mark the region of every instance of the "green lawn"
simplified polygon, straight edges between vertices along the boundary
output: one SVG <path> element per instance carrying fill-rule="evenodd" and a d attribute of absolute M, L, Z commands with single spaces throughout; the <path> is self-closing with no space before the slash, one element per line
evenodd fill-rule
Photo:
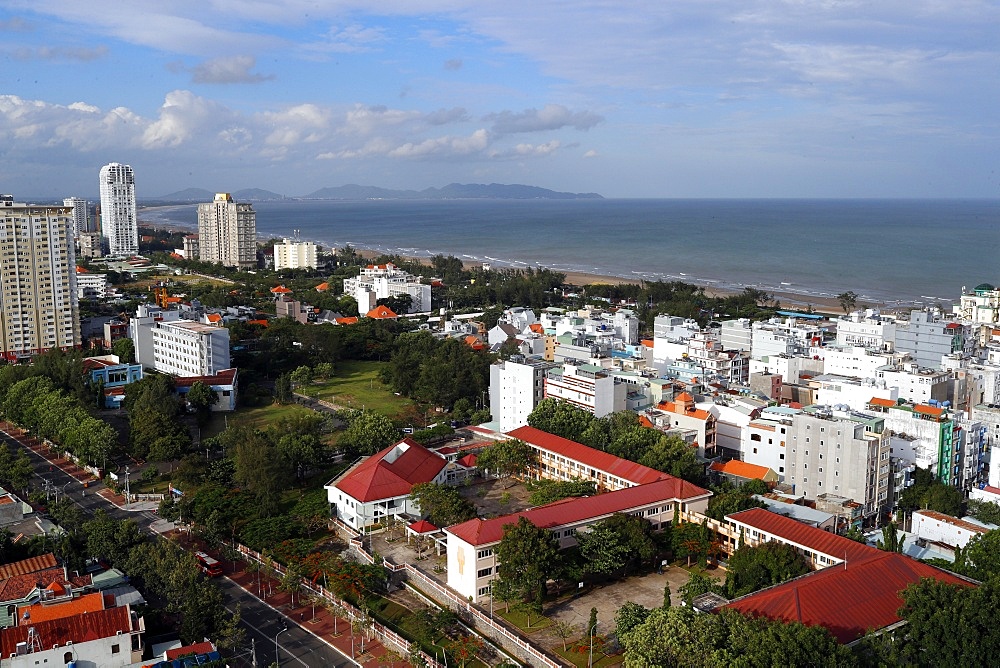
<path fill-rule="evenodd" d="M 404 419 L 415 410 L 413 401 L 407 398 L 395 395 L 390 388 L 379 380 L 378 373 L 386 363 L 373 361 L 343 361 L 335 364 L 334 378 L 296 387 L 296 392 L 335 403 L 339 406 L 374 410 L 394 419 Z"/>
<path fill-rule="evenodd" d="M 229 416 L 228 421 L 243 424 L 248 424 L 261 429 L 265 428 L 271 423 L 280 419 L 297 414 L 311 413 L 313 410 L 296 404 L 285 404 L 273 403 L 267 406 L 247 407 L 240 408 L 234 413 Z M 225 419 L 221 427 L 225 428 Z"/>
<path fill-rule="evenodd" d="M 560 646 L 555 652 L 579 668 L 587 668 L 590 660 L 589 646 L 587 651 L 574 651 L 574 646 L 580 647 L 584 644 L 584 640 L 579 640 L 574 643 L 568 644 L 569 650 L 563 651 Z M 593 656 L 593 666 L 603 668 L 621 664 L 623 658 L 619 655 L 615 656 L 609 656 L 595 648 Z"/>
<path fill-rule="evenodd" d="M 513 607 L 509 612 L 502 611 L 495 611 L 494 614 L 502 617 L 506 620 L 526 633 L 530 634 L 550 626 L 553 622 L 548 618 L 532 613 L 530 628 L 528 625 L 528 619 L 524 612 Z"/>

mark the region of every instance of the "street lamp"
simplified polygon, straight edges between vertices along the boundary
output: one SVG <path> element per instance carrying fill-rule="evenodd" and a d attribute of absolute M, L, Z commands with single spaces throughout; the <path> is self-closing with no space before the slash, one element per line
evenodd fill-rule
<path fill-rule="evenodd" d="M 275 665 L 280 667 L 280 656 L 279 651 L 278 638 L 280 634 L 290 629 L 286 626 L 277 632 L 275 636 Z"/>

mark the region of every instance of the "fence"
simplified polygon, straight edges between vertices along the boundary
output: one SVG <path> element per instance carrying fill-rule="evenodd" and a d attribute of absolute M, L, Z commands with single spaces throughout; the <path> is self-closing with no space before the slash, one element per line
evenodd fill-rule
<path fill-rule="evenodd" d="M 409 656 L 414 650 L 418 651 L 425 664 L 431 668 L 446 668 L 434 658 L 413 646 L 409 641 L 393 631 L 367 616 L 363 612 L 344 600 L 338 597 L 321 585 L 314 584 L 306 578 L 302 578 L 300 583 L 303 589 L 324 600 L 339 607 L 346 612 L 349 619 L 352 623 L 359 619 L 367 619 L 370 625 L 365 630 L 365 636 L 369 632 L 385 644 L 390 645 L 400 651 L 403 656 Z M 285 569 L 278 562 L 265 558 L 260 554 L 241 544 L 237 544 L 237 550 L 243 557 L 254 561 L 271 569 L 280 577 L 284 577 Z"/>

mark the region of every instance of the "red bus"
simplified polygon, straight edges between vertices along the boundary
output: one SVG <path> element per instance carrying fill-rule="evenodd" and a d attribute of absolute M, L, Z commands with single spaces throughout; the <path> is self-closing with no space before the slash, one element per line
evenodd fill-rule
<path fill-rule="evenodd" d="M 217 560 L 206 554 L 200 551 L 195 553 L 195 556 L 203 573 L 210 577 L 215 577 L 223 574 L 222 566 Z"/>

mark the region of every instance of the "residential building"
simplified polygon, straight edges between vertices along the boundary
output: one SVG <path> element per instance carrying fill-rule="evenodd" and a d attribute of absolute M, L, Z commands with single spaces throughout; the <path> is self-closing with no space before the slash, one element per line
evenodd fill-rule
<path fill-rule="evenodd" d="M 953 307 L 953 312 L 960 320 L 973 323 L 975 325 L 981 324 L 994 325 L 1000 322 L 1000 290 L 988 283 L 984 283 L 975 287 L 972 292 L 967 292 L 964 286 L 958 304 Z"/>
<path fill-rule="evenodd" d="M 771 469 L 777 472 L 782 480 L 786 480 L 787 472 L 786 467 L 790 465 L 789 449 L 788 445 L 792 429 L 792 419 L 802 411 L 787 407 L 769 407 L 760 411 L 759 415 L 750 421 L 745 432 L 748 438 L 741 447 L 740 458 L 746 463 Z"/>
<path fill-rule="evenodd" d="M 538 357 L 513 356 L 509 361 L 499 360 L 490 367 L 490 411 L 499 431 L 507 432 L 527 424 L 527 418 L 544 397 L 545 374 L 550 369 L 554 368 L 554 364 Z"/>
<path fill-rule="evenodd" d="M 749 463 L 738 460 L 731 460 L 724 462 L 713 462 L 708 469 L 713 473 L 728 480 L 735 485 L 739 486 L 751 480 L 759 480 L 772 485 L 779 482 L 779 476 L 776 471 L 770 468 Z"/>
<path fill-rule="evenodd" d="M 756 359 L 780 355 L 809 355 L 811 347 L 819 347 L 823 345 L 825 329 L 813 322 L 802 322 L 798 319 L 774 317 L 767 321 L 760 321 L 752 323 L 751 356 Z"/>
<path fill-rule="evenodd" d="M 130 320 L 130 336 L 134 343 L 136 359 L 144 368 L 181 376 L 212 376 L 230 368 L 229 331 L 224 327 L 209 326 L 199 322 L 180 320 L 177 311 L 163 311 L 147 305 L 141 305 L 136 317 Z"/>
<path fill-rule="evenodd" d="M 190 235 L 185 235 L 182 241 L 181 255 L 186 259 L 192 260 L 200 258 L 200 237 L 196 234 L 192 234 Z"/>
<path fill-rule="evenodd" d="M 204 262 L 219 263 L 225 266 L 251 270 L 257 266 L 256 214 L 250 203 L 237 203 L 229 193 L 217 193 L 213 202 L 198 204 L 198 233 L 199 259 Z"/>
<path fill-rule="evenodd" d="M 103 239 L 100 231 L 96 231 L 80 232 L 77 240 L 79 245 L 80 253 L 80 258 L 99 258 L 103 256 Z"/>
<path fill-rule="evenodd" d="M 122 338 L 127 338 L 129 335 L 129 325 L 128 321 L 115 318 L 108 321 L 103 324 L 103 344 L 106 349 L 110 349 L 116 341 Z"/>
<path fill-rule="evenodd" d="M 667 476 L 660 480 L 589 497 L 567 499 L 526 511 L 490 519 L 475 519 L 446 528 L 448 585 L 462 596 L 476 602 L 491 596 L 491 582 L 497 578 L 497 560 L 495 552 L 503 535 L 503 528 L 523 518 L 540 528 L 550 530 L 557 538 L 562 549 L 577 544 L 575 534 L 617 513 L 629 514 L 647 519 L 655 530 L 671 524 L 676 512 L 706 512 L 711 492 L 675 477 Z"/>
<path fill-rule="evenodd" d="M 63 206 L 71 209 L 73 239 L 78 238 L 81 233 L 89 231 L 89 203 L 86 199 L 77 197 L 72 197 L 63 199 Z"/>
<path fill-rule="evenodd" d="M 0 630 L 0 650 L 4 658 L 4 665 L 10 668 L 34 668 L 41 665 L 57 665 L 98 666 L 112 668 L 131 666 L 141 661 L 144 649 L 142 635 L 145 631 L 144 621 L 129 605 L 107 608 L 85 605 L 78 600 L 61 604 L 73 611 L 79 609 L 83 611 L 61 617 L 40 620 L 30 619 L 28 623 Z M 103 600 L 103 595 L 95 594 L 96 598 Z"/>
<path fill-rule="evenodd" d="M 514 307 L 505 310 L 498 321 L 512 325 L 518 332 L 522 332 L 527 328 L 534 324 L 539 323 L 533 310 L 525 307 Z"/>
<path fill-rule="evenodd" d="M 989 525 L 976 521 L 971 518 L 957 518 L 937 511 L 926 509 L 919 509 L 911 513 L 911 532 L 919 539 L 944 544 L 954 548 L 964 548 L 970 540 L 997 528 L 995 525 Z"/>
<path fill-rule="evenodd" d="M 876 309 L 868 309 L 864 311 L 856 311 L 837 320 L 836 339 L 837 345 L 845 347 L 859 347 L 888 352 L 892 350 L 894 344 L 896 319 L 892 316 L 884 316 Z"/>
<path fill-rule="evenodd" d="M 901 365 L 881 367 L 876 370 L 874 378 L 878 386 L 895 387 L 898 391 L 898 397 L 914 403 L 927 403 L 932 401 L 939 402 L 948 401 L 953 394 L 953 375 L 945 371 L 938 371 L 911 363 Z"/>
<path fill-rule="evenodd" d="M 720 343 L 724 350 L 733 350 L 745 352 L 749 354 L 751 350 L 752 340 L 752 321 L 746 318 L 724 321 L 722 321 L 720 331 Z"/>
<path fill-rule="evenodd" d="M 942 358 L 946 355 L 962 352 L 971 354 L 975 340 L 970 326 L 943 318 L 941 312 L 935 309 L 913 310 L 908 321 L 901 320 L 896 323 L 895 347 L 897 351 L 910 353 L 913 359 L 919 366 L 934 369 L 939 369 Z"/>
<path fill-rule="evenodd" d="M 959 586 L 975 586 L 973 582 L 898 553 L 883 551 L 804 524 L 763 509 L 752 509 L 730 515 L 726 519 L 733 531 L 750 545 L 756 545 L 772 540 L 793 546 L 820 570 L 732 601 L 725 606 L 748 616 L 765 618 L 786 623 L 795 622 L 827 628 L 840 643 L 851 644 L 869 633 L 897 627 L 902 621 L 899 615 L 901 591 L 927 577 Z"/>
<path fill-rule="evenodd" d="M 867 413 L 883 418 L 886 430 L 892 435 L 891 452 L 893 458 L 900 461 L 903 467 L 915 466 L 930 468 L 936 477 L 946 484 L 958 485 L 961 464 L 955 461 L 957 445 L 955 423 L 946 408 L 927 404 L 900 403 L 874 398 L 869 403 Z"/>
<path fill-rule="evenodd" d="M 358 303 L 359 312 L 364 313 L 374 308 L 379 299 L 395 298 L 409 296 L 411 301 L 407 313 L 427 312 L 431 310 L 431 286 L 420 282 L 418 278 L 398 268 L 390 263 L 383 265 L 372 265 L 362 268 L 358 277 L 344 279 L 343 286 L 344 294 L 354 297 Z"/>
<path fill-rule="evenodd" d="M 112 392 L 111 389 L 122 388 L 131 383 L 142 379 L 143 373 L 142 365 L 122 363 L 117 355 L 105 355 L 101 356 L 84 358 L 83 363 L 84 370 L 88 375 L 88 383 L 94 387 L 101 387 L 105 397 L 103 407 L 108 408 L 116 408 L 121 406 L 124 399 L 124 392 Z"/>
<path fill-rule="evenodd" d="M 619 382 L 604 368 L 590 364 L 572 363 L 568 361 L 559 366 L 555 366 L 545 371 L 544 398 L 552 398 L 567 402 L 592 414 L 599 418 L 625 409 L 627 389 L 625 385 Z"/>
<path fill-rule="evenodd" d="M 884 367 L 897 367 L 908 361 L 912 361 L 906 353 L 896 353 L 876 348 L 853 345 L 837 345 L 823 347 L 821 356 L 824 362 L 823 373 L 860 378 L 874 378 L 878 369 Z"/>
<path fill-rule="evenodd" d="M 136 204 L 134 173 L 130 166 L 112 162 L 100 169 L 100 191 L 101 205 L 100 228 L 104 246 L 110 256 L 131 256 L 138 253 L 138 224 Z"/>
<path fill-rule="evenodd" d="M 175 378 L 175 393 L 182 398 L 189 392 L 194 383 L 199 382 L 208 387 L 217 396 L 217 402 L 210 407 L 210 411 L 221 412 L 231 412 L 236 410 L 237 405 L 238 373 L 236 368 L 222 370 L 216 374 L 204 376 L 183 376 Z"/>
<path fill-rule="evenodd" d="M 102 299 L 108 296 L 109 286 L 106 274 L 92 273 L 82 270 L 77 266 L 76 275 L 77 295 L 79 300 L 86 299 L 91 300 Z"/>
<path fill-rule="evenodd" d="M 594 482 L 599 492 L 612 491 L 642 485 L 671 476 L 639 464 L 529 426 L 524 426 L 507 433 L 509 437 L 520 440 L 532 447 L 536 455 L 535 465 L 528 475 L 534 479 L 567 480 L 578 479 Z"/>
<path fill-rule="evenodd" d="M 70 597 L 83 591 L 94 584 L 91 575 L 71 575 L 64 566 L 60 566 L 52 553 L 45 554 L 0 566 L 0 627 L 14 627 L 18 621 L 18 606 L 29 605 L 57 592 L 60 597 Z M 7 657 L 8 653 L 4 652 L 2 656 Z"/>
<path fill-rule="evenodd" d="M 798 493 L 811 500 L 824 493 L 843 495 L 862 505 L 864 517 L 874 519 L 890 508 L 890 443 L 883 418 L 854 412 L 831 410 L 825 407 L 809 406 L 792 417 L 787 457 L 788 463 L 785 480 Z"/>
<path fill-rule="evenodd" d="M 663 431 L 678 430 L 690 430 L 696 433 L 695 444 L 698 456 L 707 459 L 711 459 L 717 456 L 716 430 L 717 418 L 710 411 L 697 407 L 693 396 L 687 392 L 681 392 L 671 401 L 663 401 L 654 408 L 643 412 L 642 416 L 649 420 L 655 427 Z"/>
<path fill-rule="evenodd" d="M 274 268 L 279 271 L 285 269 L 317 269 L 317 246 L 313 242 L 287 238 L 281 243 L 274 244 Z"/>
<path fill-rule="evenodd" d="M 2 346 L 0 354 L 4 359 L 15 361 L 53 348 L 70 349 L 81 345 L 76 275 L 76 262 L 71 233 L 71 210 L 60 206 L 39 206 L 13 202 L 13 196 L 4 195 L 0 197 L 0 320 L 2 331 Z"/>
<path fill-rule="evenodd" d="M 444 483 L 447 475 L 446 468 L 448 462 L 444 457 L 407 438 L 365 459 L 325 485 L 332 515 L 353 529 L 360 531 L 386 518 L 402 515 L 418 516 L 420 512 L 419 506 L 408 497 L 414 485 L 427 482 Z"/>
<path fill-rule="evenodd" d="M 808 355 L 771 355 L 758 358 L 751 357 L 749 364 L 749 373 L 768 373 L 781 376 L 783 384 L 795 385 L 803 382 L 814 376 L 824 373 L 825 365 L 822 359 Z"/>
<path fill-rule="evenodd" d="M 888 387 L 885 380 L 877 380 L 873 378 L 858 378 L 829 374 L 822 374 L 807 381 L 808 386 L 814 389 L 812 400 L 817 404 L 833 406 L 846 406 L 851 410 L 864 411 L 873 397 L 886 400 L 895 403 L 900 397 L 898 387 Z"/>

